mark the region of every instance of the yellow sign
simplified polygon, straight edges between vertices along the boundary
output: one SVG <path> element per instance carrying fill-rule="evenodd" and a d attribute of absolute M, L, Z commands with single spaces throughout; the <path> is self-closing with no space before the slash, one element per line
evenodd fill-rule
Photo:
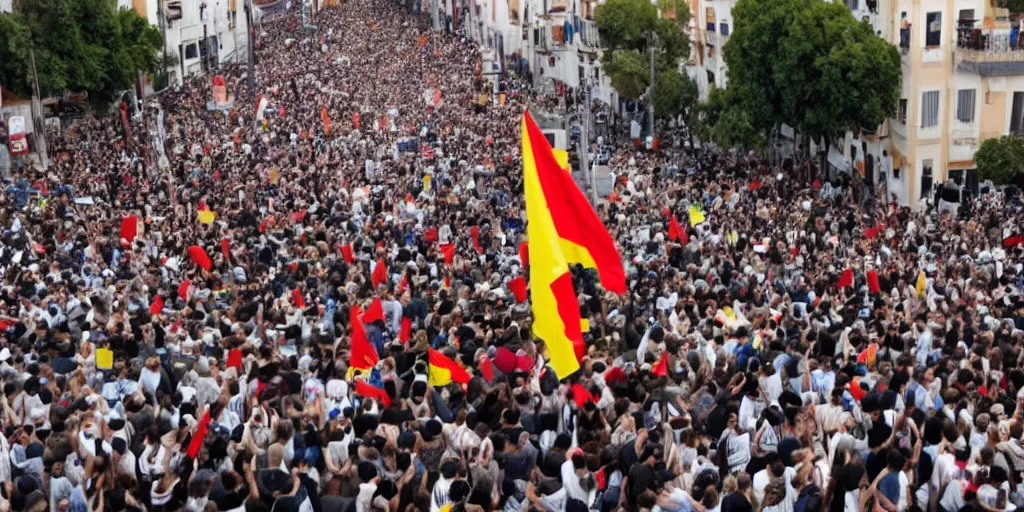
<path fill-rule="evenodd" d="M 96 350 L 96 365 L 98 369 L 105 370 L 111 369 L 113 364 L 113 352 L 110 350 L 105 348 L 101 348 Z"/>

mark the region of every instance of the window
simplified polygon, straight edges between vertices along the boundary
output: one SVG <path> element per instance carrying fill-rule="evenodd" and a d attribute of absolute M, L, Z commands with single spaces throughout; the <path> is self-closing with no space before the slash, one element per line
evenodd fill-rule
<path fill-rule="evenodd" d="M 720 24 L 720 34 L 723 36 L 728 36 L 730 32 L 729 31 L 729 26 L 727 22 L 723 22 L 721 23 Z"/>
<path fill-rule="evenodd" d="M 712 7 L 707 7 L 706 10 L 706 22 L 707 30 L 711 32 L 715 32 L 716 28 L 716 24 L 715 9 Z"/>
<path fill-rule="evenodd" d="M 921 127 L 926 128 L 936 126 L 938 122 L 939 103 L 940 91 L 927 91 L 922 94 Z"/>
<path fill-rule="evenodd" d="M 1013 97 L 1011 113 L 1010 129 L 1010 133 L 1016 135 L 1024 135 L 1024 92 L 1014 92 Z"/>
<path fill-rule="evenodd" d="M 907 124 L 908 100 L 905 98 L 900 98 L 899 103 L 897 117 L 898 122 L 902 124 Z"/>
<path fill-rule="evenodd" d="M 927 159 L 922 161 L 921 190 L 921 197 L 924 198 L 931 192 L 933 181 L 933 175 L 932 177 L 933 168 L 932 159 Z"/>
<path fill-rule="evenodd" d="M 926 46 L 930 47 L 941 46 L 941 31 L 942 27 L 941 12 L 929 12 L 926 16 Z"/>
<path fill-rule="evenodd" d="M 960 123 L 973 123 L 975 119 L 975 109 L 976 89 L 957 90 L 958 97 L 957 102 L 956 118 Z"/>
<path fill-rule="evenodd" d="M 186 60 L 198 58 L 198 45 L 194 42 L 185 45 L 185 50 L 184 52 Z"/>

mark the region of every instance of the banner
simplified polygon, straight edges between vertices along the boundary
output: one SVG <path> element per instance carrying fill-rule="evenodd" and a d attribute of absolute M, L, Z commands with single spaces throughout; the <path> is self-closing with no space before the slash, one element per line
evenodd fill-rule
<path fill-rule="evenodd" d="M 220 106 L 228 103 L 228 95 L 225 80 L 222 75 L 217 75 L 212 78 L 214 101 L 215 105 Z"/>
<path fill-rule="evenodd" d="M 25 132 L 25 118 L 22 116 L 12 116 L 8 121 L 10 154 L 13 156 L 28 154 L 29 150 L 28 143 Z"/>

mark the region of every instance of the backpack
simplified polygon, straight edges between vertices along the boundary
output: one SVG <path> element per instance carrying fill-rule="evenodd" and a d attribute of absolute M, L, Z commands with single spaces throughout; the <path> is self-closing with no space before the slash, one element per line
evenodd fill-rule
<path fill-rule="evenodd" d="M 820 490 L 815 484 L 809 482 L 800 492 L 798 498 L 793 508 L 794 512 L 821 512 L 822 506 L 822 496 Z"/>

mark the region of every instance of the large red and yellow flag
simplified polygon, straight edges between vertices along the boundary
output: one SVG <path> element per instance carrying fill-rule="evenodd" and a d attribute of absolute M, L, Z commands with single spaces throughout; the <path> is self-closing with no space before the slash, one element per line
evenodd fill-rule
<path fill-rule="evenodd" d="M 557 161 L 547 140 L 526 111 L 522 123 L 524 182 L 527 210 L 531 284 L 534 334 L 545 341 L 551 366 L 560 380 L 576 371 L 585 349 L 583 342 L 580 311 L 569 268 L 572 263 L 597 269 L 604 288 L 619 294 L 626 292 L 625 275 L 621 260 L 612 238 L 572 177 Z"/>

